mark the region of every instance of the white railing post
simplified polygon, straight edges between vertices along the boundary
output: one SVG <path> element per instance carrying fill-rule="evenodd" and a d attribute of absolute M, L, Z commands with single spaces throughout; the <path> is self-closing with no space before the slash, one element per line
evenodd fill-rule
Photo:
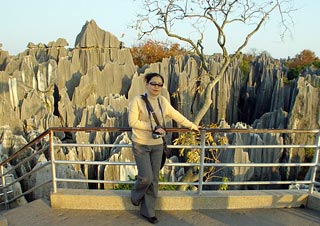
<path fill-rule="evenodd" d="M 205 136 L 206 130 L 202 129 L 200 130 L 201 140 L 201 144 L 200 157 L 200 161 L 199 178 L 199 182 L 198 195 L 200 195 L 203 189 L 203 183 L 204 167 L 204 163 L 205 147 Z"/>
<path fill-rule="evenodd" d="M 319 159 L 320 143 L 320 132 L 318 132 L 316 137 L 315 142 L 316 147 L 314 153 L 313 161 L 314 165 L 312 168 L 311 173 L 311 183 L 309 187 L 309 194 L 313 193 L 314 189 L 315 181 L 316 181 L 317 165 L 319 163 Z"/>
<path fill-rule="evenodd" d="M 6 186 L 6 180 L 4 175 L 3 177 L 4 173 L 4 167 L 1 163 L 0 167 L 1 173 L 1 179 L 3 190 L 4 199 L 5 205 L 5 209 L 8 209 L 8 198 Z"/>
<path fill-rule="evenodd" d="M 57 191 L 56 174 L 55 162 L 53 140 L 53 133 L 52 129 L 50 129 L 49 134 L 49 141 L 50 145 L 49 147 L 51 159 L 51 163 L 52 177 L 52 183 L 53 193 L 56 193 Z"/>

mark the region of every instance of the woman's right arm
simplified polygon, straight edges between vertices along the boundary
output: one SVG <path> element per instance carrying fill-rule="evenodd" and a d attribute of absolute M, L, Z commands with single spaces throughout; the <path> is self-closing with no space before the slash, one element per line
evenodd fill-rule
<path fill-rule="evenodd" d="M 137 129 L 151 131 L 151 128 L 147 112 L 146 111 L 145 107 L 142 103 L 144 102 L 140 101 L 143 99 L 139 96 L 137 96 L 131 101 L 129 105 L 129 109 L 128 122 L 130 127 Z M 146 119 L 148 120 L 143 120 Z"/>
<path fill-rule="evenodd" d="M 169 101 L 167 99 L 163 98 L 163 101 L 166 105 L 167 112 L 166 112 L 168 116 L 169 117 L 176 121 L 179 124 L 192 130 L 199 131 L 199 126 L 195 125 L 194 123 L 190 121 L 183 115 L 180 112 L 173 108 Z"/>

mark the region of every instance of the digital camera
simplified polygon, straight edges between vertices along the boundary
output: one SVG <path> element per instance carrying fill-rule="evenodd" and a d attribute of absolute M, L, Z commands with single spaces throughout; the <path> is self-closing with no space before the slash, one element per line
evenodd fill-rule
<path fill-rule="evenodd" d="M 153 139 L 157 139 L 162 137 L 166 134 L 162 134 L 158 132 L 153 131 L 152 134 Z"/>

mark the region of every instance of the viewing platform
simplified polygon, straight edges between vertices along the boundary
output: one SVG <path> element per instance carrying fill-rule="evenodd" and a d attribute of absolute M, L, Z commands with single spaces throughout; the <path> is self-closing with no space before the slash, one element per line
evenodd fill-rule
<path fill-rule="evenodd" d="M 320 196 L 318 192 L 308 196 L 307 192 L 294 190 L 290 191 L 275 190 L 273 191 L 252 191 L 248 192 L 234 191 L 230 191 L 216 192 L 208 194 L 204 193 L 200 196 L 193 197 L 185 194 L 182 198 L 178 193 L 160 192 L 156 211 L 159 222 L 155 225 L 162 226 L 239 226 L 243 225 L 250 226 L 276 226 L 280 225 L 287 226 L 320 226 Z M 131 204 L 129 198 L 129 191 L 103 191 L 73 190 L 68 189 L 61 190 L 52 196 L 52 207 L 45 201 L 41 199 L 32 202 L 20 207 L 2 213 L 0 220 L 0 226 L 98 226 L 113 225 L 117 226 L 128 225 L 150 225 L 145 219 L 140 216 L 138 209 Z"/>

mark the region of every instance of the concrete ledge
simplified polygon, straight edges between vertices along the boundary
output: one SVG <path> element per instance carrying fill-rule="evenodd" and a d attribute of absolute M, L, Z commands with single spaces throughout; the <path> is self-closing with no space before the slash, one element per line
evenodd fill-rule
<path fill-rule="evenodd" d="M 244 191 L 216 191 L 204 192 L 200 195 L 193 192 L 169 191 L 161 191 L 160 190 L 156 206 L 156 210 L 186 210 L 209 209 L 239 209 L 262 208 L 289 208 L 294 207 L 307 206 L 308 194 L 306 191 L 296 190 L 262 190 L 258 191 L 250 190 Z M 92 190 L 70 189 L 59 189 L 57 193 L 52 193 L 50 197 L 51 199 L 51 208 L 72 209 L 111 210 L 138 210 L 138 207 L 133 206 L 130 201 L 130 191 L 108 190 Z"/>
<path fill-rule="evenodd" d="M 315 193 L 316 192 L 312 193 L 312 194 L 308 196 L 307 204 L 307 208 L 316 210 L 320 210 L 320 193 Z"/>

